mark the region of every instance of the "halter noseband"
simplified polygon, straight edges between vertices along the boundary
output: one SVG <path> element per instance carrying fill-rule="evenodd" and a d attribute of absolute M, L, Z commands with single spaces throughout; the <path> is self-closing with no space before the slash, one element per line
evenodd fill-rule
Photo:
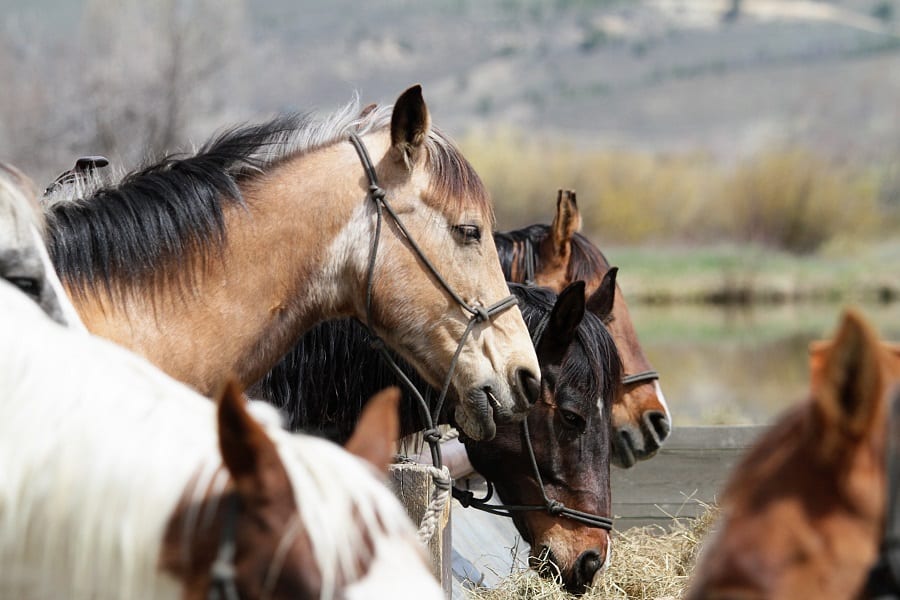
<path fill-rule="evenodd" d="M 527 419 L 522 421 L 522 432 L 533 472 L 542 495 L 543 504 L 525 505 L 494 504 L 489 502 L 493 495 L 494 491 L 493 485 L 487 481 L 487 491 L 483 497 L 477 499 L 471 491 L 453 488 L 453 495 L 463 507 L 471 507 L 491 514 L 513 518 L 513 513 L 520 512 L 544 511 L 551 515 L 565 517 L 589 526 L 611 531 L 613 527 L 613 522 L 611 518 L 569 508 L 562 502 L 548 497 L 540 472 L 535 455 Z M 537 347 L 540 340 L 549 322 L 549 317 L 545 316 L 538 324 L 532 336 L 534 346 Z"/>
<path fill-rule="evenodd" d="M 376 227 L 368 264 L 366 299 L 366 328 L 373 339 L 371 343 L 419 404 L 426 426 L 424 437 L 429 446 L 433 465 L 440 470 L 443 466 L 439 443 L 440 435 L 435 425 L 443 407 L 460 354 L 470 333 L 477 323 L 489 323 L 494 316 L 516 305 L 518 301 L 514 295 L 510 295 L 488 307 L 467 303 L 447 282 L 417 244 L 387 200 L 385 190 L 379 186 L 374 165 L 361 138 L 355 133 L 349 133 L 349 140 L 356 150 L 369 182 L 367 196 L 374 204 L 377 216 Z M 388 214 L 416 256 L 450 297 L 467 312 L 471 315 L 452 358 L 437 402 L 432 411 L 422 396 L 387 351 L 383 342 L 373 329 L 372 304 L 375 266 L 385 211 Z"/>
<path fill-rule="evenodd" d="M 529 237 L 524 237 L 524 243 L 525 247 L 524 264 L 525 273 L 524 284 L 530 286 L 536 285 L 536 265 L 534 245 Z M 623 376 L 621 383 L 625 386 L 659 380 L 659 373 L 654 370 L 646 370 L 630 375 Z"/>

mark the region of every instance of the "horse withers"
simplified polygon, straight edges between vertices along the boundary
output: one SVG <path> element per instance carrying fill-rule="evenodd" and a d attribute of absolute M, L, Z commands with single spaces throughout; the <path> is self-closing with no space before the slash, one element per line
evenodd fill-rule
<path fill-rule="evenodd" d="M 373 597 L 442 598 L 441 591 L 429 570 L 409 518 L 382 481 L 397 427 L 397 390 L 385 392 L 365 414 L 347 446 L 371 461 L 380 471 L 323 439 L 286 433 L 270 406 L 255 406 L 251 416 L 236 385 L 225 386 L 216 405 L 124 349 L 99 338 L 83 335 L 52 322 L 21 292 L 0 281 L 0 390 L 0 598 L 56 599 L 286 598 Z"/>
<path fill-rule="evenodd" d="M 606 257 L 591 241 L 578 232 L 582 221 L 573 190 L 558 190 L 556 216 L 550 225 L 538 224 L 494 235 L 505 276 L 510 281 L 546 286 L 559 292 L 572 282 L 580 280 L 587 282 L 586 293 L 590 295 L 598 288 L 611 267 Z M 672 418 L 659 382 L 659 376 L 647 359 L 641 346 L 621 290 L 617 283 L 615 307 L 606 324 L 613 336 L 624 367 L 623 393 L 612 406 L 612 420 L 615 432 L 612 438 L 614 465 L 625 468 L 652 457 L 666 440 L 671 430 Z"/>
<path fill-rule="evenodd" d="M 828 598 L 833 600 L 872 597 L 864 588 L 881 545 L 897 547 L 898 539 L 886 544 L 884 530 L 889 507 L 893 516 L 893 536 L 897 537 L 897 496 L 888 500 L 887 485 L 889 478 L 897 479 L 898 473 L 886 473 L 885 458 L 889 439 L 897 452 L 900 423 L 889 423 L 889 397 L 900 381 L 900 347 L 884 344 L 857 311 L 847 311 L 832 341 L 814 344 L 811 351 L 811 387 L 809 400 L 791 409 L 759 439 L 734 470 L 720 500 L 722 519 L 701 552 L 687 599 L 767 598 L 771 599 Z"/>
<path fill-rule="evenodd" d="M 402 93 L 395 105 L 362 112 L 357 101 L 323 119 L 300 114 L 227 131 L 189 157 L 171 157 L 124 177 L 118 184 L 98 187 L 79 199 L 64 197 L 79 186 L 62 186 L 47 198 L 49 247 L 59 273 L 89 330 L 139 352 L 173 376 L 208 394 L 230 373 L 246 386 L 261 378 L 306 330 L 326 318 L 355 317 L 364 323 L 438 388 L 445 386 L 458 423 L 474 439 L 490 439 L 499 420 L 521 420 L 539 392 L 539 367 L 520 312 L 511 302 L 490 232 L 494 224 L 489 195 L 475 171 L 449 139 L 431 126 L 431 117 L 418 85 Z"/>

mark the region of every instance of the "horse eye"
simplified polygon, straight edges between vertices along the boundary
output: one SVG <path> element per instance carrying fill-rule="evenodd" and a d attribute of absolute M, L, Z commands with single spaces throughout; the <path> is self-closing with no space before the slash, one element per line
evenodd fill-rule
<path fill-rule="evenodd" d="M 11 277 L 6 279 L 12 284 L 28 295 L 37 298 L 40 294 L 41 287 L 40 283 L 37 279 L 25 277 Z"/>
<path fill-rule="evenodd" d="M 559 412 L 563 423 L 566 427 L 580 431 L 585 429 L 586 424 L 583 418 L 576 413 L 565 409 L 560 409 Z"/>
<path fill-rule="evenodd" d="M 481 238 L 481 229 L 477 225 L 465 224 L 453 225 L 452 230 L 461 241 L 466 244 L 471 244 L 480 242 Z"/>

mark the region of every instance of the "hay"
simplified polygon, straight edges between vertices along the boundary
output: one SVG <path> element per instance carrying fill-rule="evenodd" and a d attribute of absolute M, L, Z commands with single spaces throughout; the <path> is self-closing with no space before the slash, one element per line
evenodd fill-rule
<path fill-rule="evenodd" d="M 615 532 L 613 538 L 613 560 L 601 584 L 580 598 L 590 600 L 676 600 L 683 595 L 702 542 L 718 516 L 716 508 L 707 506 L 705 512 L 699 518 L 674 518 L 669 528 L 654 526 L 629 529 L 623 532 Z M 467 596 L 473 600 L 561 600 L 575 597 L 568 594 L 554 581 L 540 578 L 534 571 L 522 570 L 514 573 L 494 588 L 471 590 Z"/>

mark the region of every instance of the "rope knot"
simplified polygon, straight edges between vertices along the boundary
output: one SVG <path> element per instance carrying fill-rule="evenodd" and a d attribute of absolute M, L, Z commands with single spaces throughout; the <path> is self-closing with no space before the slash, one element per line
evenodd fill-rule
<path fill-rule="evenodd" d="M 473 492 L 466 490 L 461 490 L 457 488 L 455 491 L 454 497 L 455 497 L 462 507 L 467 508 L 471 506 L 471 502 L 473 501 L 475 497 Z"/>
<path fill-rule="evenodd" d="M 438 444 L 441 440 L 441 433 L 437 428 L 427 429 L 428 430 L 423 431 L 423 439 L 429 444 Z"/>
<path fill-rule="evenodd" d="M 476 305 L 472 307 L 473 314 L 473 318 L 478 322 L 487 322 L 490 318 L 490 314 L 486 308 L 480 305 Z"/>
<path fill-rule="evenodd" d="M 385 190 L 378 185 L 373 183 L 369 187 L 369 194 L 372 199 L 376 201 L 381 201 L 385 198 L 386 194 Z"/>
<path fill-rule="evenodd" d="M 550 514 L 554 515 L 558 515 L 562 513 L 565 507 L 564 504 L 556 500 L 550 499 L 547 503 L 547 509 Z"/>

